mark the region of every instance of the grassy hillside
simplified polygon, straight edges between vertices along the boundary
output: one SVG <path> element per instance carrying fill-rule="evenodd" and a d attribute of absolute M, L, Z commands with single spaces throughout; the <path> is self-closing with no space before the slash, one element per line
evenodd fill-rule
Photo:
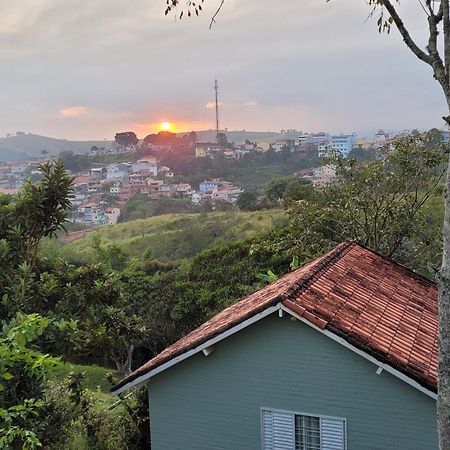
<path fill-rule="evenodd" d="M 105 226 L 79 240 L 65 244 L 55 241 L 44 241 L 41 251 L 50 258 L 60 256 L 73 261 L 92 261 L 94 257 L 92 241 L 94 235 L 99 236 L 104 245 L 115 244 L 132 257 L 150 257 L 165 260 L 171 260 L 191 257 L 203 250 L 228 242 L 252 237 L 272 228 L 283 224 L 285 220 L 285 214 L 281 209 L 255 212 L 218 212 L 203 214 L 171 214 L 132 221 L 111 226 Z"/>

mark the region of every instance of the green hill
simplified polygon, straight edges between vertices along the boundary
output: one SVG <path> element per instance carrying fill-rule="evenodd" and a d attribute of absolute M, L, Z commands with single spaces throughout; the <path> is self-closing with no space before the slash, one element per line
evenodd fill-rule
<path fill-rule="evenodd" d="M 95 145 L 100 147 L 111 144 L 106 141 L 72 141 L 64 139 L 59 139 L 37 135 L 30 133 L 20 133 L 15 134 L 17 135 L 0 138 L 0 160 L 15 160 L 26 159 L 32 157 L 40 156 L 42 150 L 46 150 L 51 155 L 55 155 L 63 151 L 72 151 L 75 153 L 87 153 L 91 147 Z"/>
<path fill-rule="evenodd" d="M 269 210 L 254 212 L 218 212 L 198 214 L 171 214 L 136 220 L 111 226 L 104 226 L 82 238 L 66 244 L 56 241 L 48 241 L 44 242 L 41 250 L 43 254 L 51 258 L 62 256 L 67 260 L 88 262 L 94 260 L 93 236 L 99 236 L 103 245 L 116 244 L 130 256 L 139 258 L 144 256 L 164 260 L 172 260 L 192 257 L 202 250 L 220 245 L 232 241 L 250 238 L 270 229 L 281 225 L 286 221 L 285 214 L 282 210 Z"/>

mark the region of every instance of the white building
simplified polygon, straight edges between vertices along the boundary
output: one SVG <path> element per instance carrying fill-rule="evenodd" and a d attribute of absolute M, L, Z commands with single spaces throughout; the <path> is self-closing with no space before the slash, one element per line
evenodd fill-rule
<path fill-rule="evenodd" d="M 357 137 L 356 134 L 342 134 L 336 135 L 331 136 L 331 146 L 334 152 L 338 152 L 344 157 L 348 156 L 351 151 L 353 147 L 353 143 L 355 142 Z"/>
<path fill-rule="evenodd" d="M 147 157 L 139 160 L 135 163 L 132 166 L 132 168 L 133 172 L 137 172 L 144 173 L 154 176 L 157 176 L 158 172 L 156 158 L 152 157 Z"/>
<path fill-rule="evenodd" d="M 118 164 L 112 164 L 107 167 L 107 173 L 106 178 L 109 179 L 119 179 L 117 178 L 123 179 L 128 176 L 128 175 L 131 171 L 132 167 L 132 165 L 128 163 L 120 163 Z"/>

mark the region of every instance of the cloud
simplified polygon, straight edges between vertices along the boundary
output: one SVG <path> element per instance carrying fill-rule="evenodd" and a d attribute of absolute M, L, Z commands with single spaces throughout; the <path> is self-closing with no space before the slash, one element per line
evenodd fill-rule
<path fill-rule="evenodd" d="M 3 62 L 0 92 L 4 107 L 0 109 L 0 134 L 20 130 L 71 138 L 112 138 L 116 132 L 134 128 L 143 135 L 153 130 L 153 124 L 166 119 L 188 130 L 194 127 L 214 128 L 214 77 L 218 77 L 221 127 L 262 130 L 295 128 L 304 130 L 357 131 L 361 129 L 396 128 L 428 128 L 439 125 L 446 106 L 438 87 L 423 64 L 412 55 L 404 45 L 399 34 L 378 35 L 375 21 L 364 22 L 370 10 L 365 2 L 350 0 L 331 2 L 312 0 L 285 0 L 282 8 L 272 0 L 253 2 L 227 0 L 211 32 L 208 24 L 217 7 L 217 0 L 207 1 L 201 16 L 186 21 L 164 16 L 164 3 L 150 0 L 98 0 L 80 5 L 80 0 L 23 0 L 16 2 L 0 1 L 3 10 L 0 19 L 0 56 Z M 416 2 L 402 2 L 405 20 L 419 43 L 426 45 L 424 38 L 427 25 Z"/>
<path fill-rule="evenodd" d="M 89 112 L 88 108 L 83 106 L 71 106 L 73 107 L 68 107 L 60 109 L 59 112 L 63 117 L 75 117 L 86 116 L 90 113 Z"/>
<path fill-rule="evenodd" d="M 215 102 L 211 102 L 213 101 L 209 102 L 205 105 L 206 108 L 211 109 L 215 108 Z M 222 102 L 218 102 L 218 105 L 221 106 L 222 104 Z"/>

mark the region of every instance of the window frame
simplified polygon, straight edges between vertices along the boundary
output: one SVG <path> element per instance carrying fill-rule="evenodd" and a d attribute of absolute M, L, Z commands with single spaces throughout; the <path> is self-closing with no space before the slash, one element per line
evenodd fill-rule
<path fill-rule="evenodd" d="M 295 422 L 295 415 L 304 416 L 322 419 L 340 420 L 343 422 L 344 430 L 344 450 L 348 450 L 348 441 L 347 418 L 336 416 L 325 415 L 321 414 L 317 414 L 306 412 L 301 412 L 297 411 L 266 407 L 260 407 L 260 422 L 261 444 L 261 449 L 264 450 L 264 420 L 263 413 L 264 411 L 271 412 L 275 412 L 287 414 L 292 414 L 294 417 L 294 424 Z M 295 434 L 294 439 L 295 441 Z"/>

